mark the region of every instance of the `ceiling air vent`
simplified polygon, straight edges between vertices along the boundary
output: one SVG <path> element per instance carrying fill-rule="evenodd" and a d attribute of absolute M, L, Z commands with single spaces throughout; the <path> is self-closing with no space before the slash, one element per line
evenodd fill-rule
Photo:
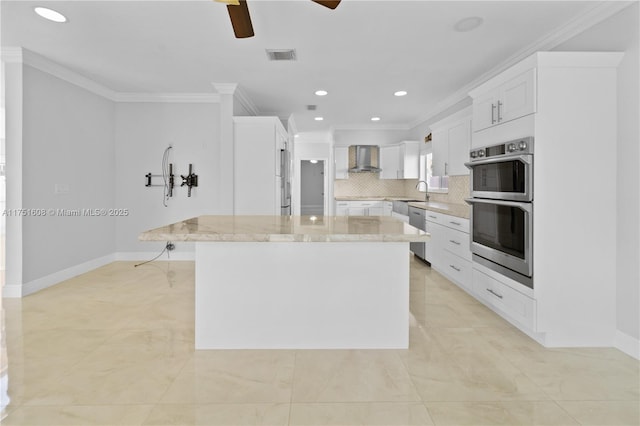
<path fill-rule="evenodd" d="M 317 109 L 317 105 L 307 105 L 307 110 L 311 111 L 315 111 Z"/>
<path fill-rule="evenodd" d="M 270 61 L 296 61 L 296 54 L 295 49 L 266 49 L 267 55 Z"/>

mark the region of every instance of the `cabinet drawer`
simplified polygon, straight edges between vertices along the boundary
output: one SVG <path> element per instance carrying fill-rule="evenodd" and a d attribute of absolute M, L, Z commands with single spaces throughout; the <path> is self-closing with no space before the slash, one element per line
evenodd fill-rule
<path fill-rule="evenodd" d="M 475 269 L 472 274 L 473 282 L 473 291 L 475 295 L 497 310 L 531 330 L 535 332 L 535 300 L 532 299 L 487 275 Z"/>
<path fill-rule="evenodd" d="M 455 230 L 450 228 L 446 228 L 444 243 L 445 243 L 444 248 L 454 254 L 468 261 L 472 261 L 472 255 L 470 249 L 470 237 L 468 233 L 463 232 Z"/>
<path fill-rule="evenodd" d="M 444 250 L 439 254 L 441 263 L 440 264 L 441 272 L 457 284 L 462 287 L 470 291 L 472 288 L 472 263 L 448 251 Z"/>
<path fill-rule="evenodd" d="M 443 220 L 442 217 L 445 216 L 439 213 L 428 210 L 426 210 L 426 218 L 425 216 L 426 221 L 437 223 L 441 224 Z"/>
<path fill-rule="evenodd" d="M 469 219 L 452 216 L 448 215 L 442 215 L 442 220 L 441 224 L 448 227 L 468 234 L 470 231 L 470 223 Z"/>
<path fill-rule="evenodd" d="M 467 233 L 469 233 L 470 222 L 469 219 L 448 215 L 443 213 L 435 212 L 430 210 L 426 210 L 426 220 L 432 222 L 440 224 L 449 228 L 455 229 Z"/>

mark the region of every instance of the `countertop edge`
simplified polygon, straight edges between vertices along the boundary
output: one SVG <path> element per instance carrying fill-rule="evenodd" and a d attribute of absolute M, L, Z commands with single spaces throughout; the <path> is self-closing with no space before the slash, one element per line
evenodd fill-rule
<path fill-rule="evenodd" d="M 422 209 L 436 212 L 452 216 L 466 219 L 470 219 L 470 207 L 466 205 L 462 204 L 457 204 L 445 203 L 437 202 L 444 207 L 440 207 L 431 205 L 426 205 L 425 202 L 409 202 L 408 205 L 414 207 Z"/>
<path fill-rule="evenodd" d="M 416 242 L 426 242 L 430 240 L 431 236 L 428 232 L 420 235 L 408 235 L 404 236 L 395 234 L 360 234 L 356 235 L 344 234 L 336 234 L 328 236 L 324 235 L 304 234 L 246 234 L 242 235 L 238 234 L 218 234 L 212 235 L 190 234 L 154 233 L 141 233 L 139 237 L 139 241 L 172 241 L 195 242 L 253 242 L 274 243 L 281 242 L 310 243 L 337 242 L 351 243 L 366 242 L 392 243 L 395 242 L 405 243 Z"/>

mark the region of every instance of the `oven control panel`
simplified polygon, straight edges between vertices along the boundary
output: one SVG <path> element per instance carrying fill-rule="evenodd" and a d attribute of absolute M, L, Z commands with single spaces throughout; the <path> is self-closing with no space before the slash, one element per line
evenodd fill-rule
<path fill-rule="evenodd" d="M 478 160 L 485 158 L 488 158 L 504 156 L 520 154 L 533 154 L 533 137 L 526 137 L 500 144 L 472 150 L 470 152 L 470 157 L 471 161 Z"/>

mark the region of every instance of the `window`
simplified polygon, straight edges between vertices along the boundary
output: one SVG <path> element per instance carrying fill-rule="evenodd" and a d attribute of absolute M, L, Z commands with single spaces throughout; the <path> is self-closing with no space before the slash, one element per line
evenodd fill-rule
<path fill-rule="evenodd" d="M 427 182 L 429 187 L 429 192 L 448 192 L 448 176 L 433 176 L 433 153 L 424 153 L 420 155 L 420 165 L 419 180 Z M 425 192 L 424 186 L 420 186 L 420 191 Z"/>

